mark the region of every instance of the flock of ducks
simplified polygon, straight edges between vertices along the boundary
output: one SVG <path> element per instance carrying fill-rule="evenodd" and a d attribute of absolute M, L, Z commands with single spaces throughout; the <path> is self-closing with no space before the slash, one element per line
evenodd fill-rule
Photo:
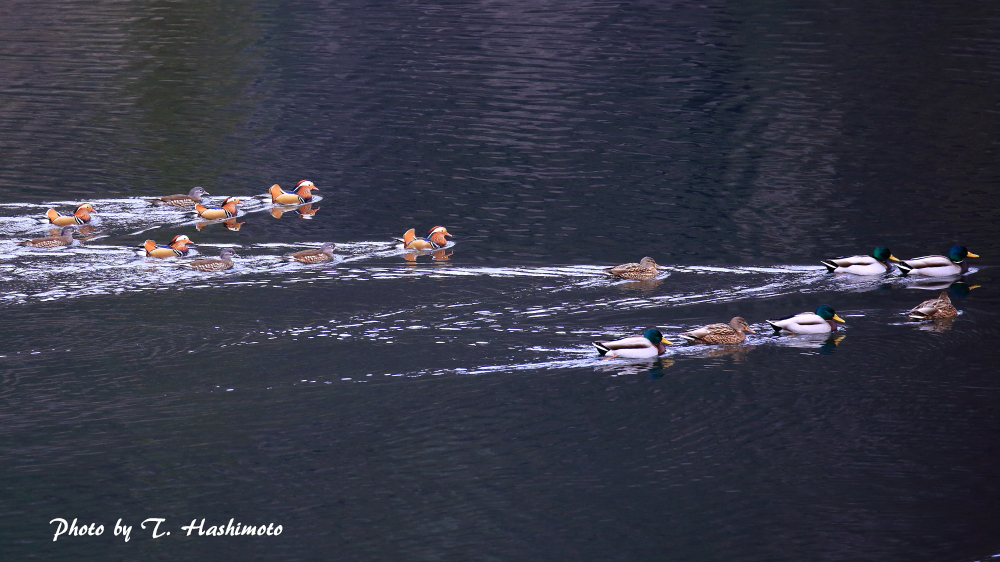
<path fill-rule="evenodd" d="M 871 254 L 821 260 L 829 272 L 865 276 L 891 273 L 894 261 L 902 274 L 927 277 L 947 277 L 963 275 L 968 272 L 967 258 L 980 257 L 957 244 L 946 254 L 899 260 L 884 246 L 877 246 Z M 594 345 L 601 357 L 642 358 L 653 357 L 663 354 L 670 343 L 657 329 L 649 329 L 642 335 L 611 341 L 594 341 Z M 828 333 L 837 330 L 837 323 L 844 323 L 831 306 L 823 304 L 813 312 L 805 312 L 784 318 L 765 321 L 778 333 L 799 335 Z M 201 203 L 203 196 L 210 195 L 203 187 L 195 187 L 186 194 L 178 194 L 149 199 L 151 203 L 182 208 L 192 208 L 202 219 L 226 221 L 236 217 L 240 200 L 235 197 L 226 197 L 219 207 L 207 207 Z M 90 203 L 82 203 L 69 216 L 52 209 L 47 210 L 46 217 L 50 224 L 63 227 L 58 235 L 24 241 L 23 245 L 39 248 L 52 248 L 72 244 L 75 227 L 88 223 L 96 212 Z M 734 317 L 728 324 L 717 323 L 679 334 L 680 338 L 693 343 L 707 345 L 743 343 L 747 332 L 755 333 L 743 317 Z M 418 237 L 412 228 L 395 240 L 403 249 L 418 252 L 442 250 L 448 243 L 447 238 L 452 236 L 444 226 L 436 226 L 424 237 Z M 954 317 L 958 313 L 945 291 L 937 298 L 924 301 L 910 311 L 907 316 L 913 320 L 930 320 Z M 640 262 L 622 264 L 605 270 L 606 274 L 616 279 L 649 280 L 657 276 L 664 267 L 657 265 L 652 257 L 644 257 Z M 268 190 L 274 205 L 300 205 L 310 203 L 317 188 L 310 180 L 300 180 L 293 192 L 285 192 L 277 183 Z M 152 258 L 182 258 L 188 255 L 190 246 L 195 245 L 186 235 L 180 234 L 163 246 L 147 239 L 143 246 L 146 256 Z M 240 257 L 230 248 L 224 248 L 218 257 L 190 261 L 181 265 L 198 271 L 217 272 L 234 267 L 233 257 Z M 336 244 L 328 242 L 318 249 L 308 249 L 292 253 L 289 257 L 305 264 L 314 264 L 332 260 Z"/>

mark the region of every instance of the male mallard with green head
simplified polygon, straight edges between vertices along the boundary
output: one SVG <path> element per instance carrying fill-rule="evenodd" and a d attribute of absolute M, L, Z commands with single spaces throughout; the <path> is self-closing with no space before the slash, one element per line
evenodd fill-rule
<path fill-rule="evenodd" d="M 978 258 L 979 256 L 968 251 L 966 247 L 959 245 L 951 247 L 947 256 L 937 255 L 899 261 L 899 268 L 904 275 L 911 274 L 930 277 L 940 277 L 958 275 L 963 275 L 968 272 L 968 263 L 964 260 L 968 257 Z"/>
<path fill-rule="evenodd" d="M 776 333 L 783 330 L 795 334 L 816 334 L 825 333 L 837 330 L 837 326 L 834 321 L 844 323 L 843 319 L 836 314 L 833 308 L 827 305 L 820 305 L 814 313 L 806 312 L 778 320 L 767 320 Z"/>
<path fill-rule="evenodd" d="M 884 246 L 877 246 L 871 255 L 867 256 L 859 255 L 847 257 L 822 260 L 821 263 L 828 268 L 829 273 L 848 273 L 858 275 L 877 275 L 886 273 L 891 271 L 892 267 L 888 261 L 900 261 L 893 256 L 888 248 Z"/>
<path fill-rule="evenodd" d="M 635 336 L 613 341 L 596 341 L 592 343 L 597 349 L 600 356 L 628 358 L 642 358 L 655 357 L 667 351 L 665 345 L 672 345 L 670 341 L 665 340 L 660 332 L 655 329 L 647 329 L 642 336 Z"/>

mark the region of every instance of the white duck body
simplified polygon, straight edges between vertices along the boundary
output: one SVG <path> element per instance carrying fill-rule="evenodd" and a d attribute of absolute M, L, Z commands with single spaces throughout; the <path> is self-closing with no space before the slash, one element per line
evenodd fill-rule
<path fill-rule="evenodd" d="M 855 256 L 826 260 L 838 267 L 830 270 L 833 273 L 844 273 L 865 276 L 881 275 L 891 271 L 891 266 L 886 263 L 881 262 L 870 256 L 859 255 Z"/>
<path fill-rule="evenodd" d="M 778 320 L 766 320 L 776 331 L 783 330 L 797 334 L 821 334 L 830 332 L 836 330 L 836 325 L 832 320 L 828 321 L 813 312 L 802 313 L 786 318 Z"/>
<path fill-rule="evenodd" d="M 613 341 L 605 342 L 601 342 L 603 346 L 607 349 L 606 356 L 610 357 L 633 358 L 644 358 L 655 357 L 661 354 L 660 347 L 654 344 L 642 336 L 636 336 Z"/>
<path fill-rule="evenodd" d="M 967 272 L 967 265 L 964 261 L 959 263 L 952 262 L 949 257 L 941 255 L 934 255 L 905 260 L 905 265 L 913 269 L 906 270 L 908 274 L 930 277 L 941 277 L 961 275 Z"/>

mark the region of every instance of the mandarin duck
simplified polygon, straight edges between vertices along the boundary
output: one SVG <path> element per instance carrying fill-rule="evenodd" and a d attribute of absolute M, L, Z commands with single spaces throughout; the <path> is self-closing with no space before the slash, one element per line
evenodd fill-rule
<path fill-rule="evenodd" d="M 957 316 L 958 312 L 953 305 L 947 292 L 945 291 L 940 293 L 939 297 L 935 299 L 930 299 L 921 303 L 908 312 L 909 319 L 914 320 L 922 320 L 948 318 Z"/>
<path fill-rule="evenodd" d="M 51 236 L 33 239 L 22 242 L 21 245 L 40 248 L 51 248 L 70 245 L 73 241 L 73 232 L 76 228 L 70 225 L 62 227 L 59 236 Z"/>
<path fill-rule="evenodd" d="M 234 218 L 237 214 L 237 206 L 241 201 L 235 197 L 227 197 L 220 207 L 207 208 L 199 203 L 195 205 L 195 210 L 201 217 L 210 220 Z"/>
<path fill-rule="evenodd" d="M 653 258 L 646 256 L 638 263 L 628 263 L 605 269 L 604 273 L 613 277 L 622 279 L 645 280 L 652 279 L 658 274 L 658 270 L 665 268 L 657 265 Z"/>
<path fill-rule="evenodd" d="M 655 329 L 647 329 L 642 336 L 635 336 L 613 341 L 592 341 L 600 356 L 628 358 L 644 358 L 655 357 L 667 351 L 665 345 L 672 345 L 670 341 L 665 340 L 660 332 Z"/>
<path fill-rule="evenodd" d="M 90 213 L 97 213 L 90 203 L 83 203 L 78 206 L 72 215 L 62 215 L 54 209 L 49 209 L 46 214 L 49 223 L 60 226 L 73 225 L 82 225 L 90 222 L 91 218 Z"/>
<path fill-rule="evenodd" d="M 152 240 L 146 240 L 143 246 L 146 252 L 147 257 L 163 258 L 178 257 L 186 256 L 189 252 L 187 245 L 196 245 L 185 235 L 181 234 L 174 237 L 168 245 L 158 245 Z"/>
<path fill-rule="evenodd" d="M 296 189 L 293 193 L 289 193 L 282 190 L 279 184 L 272 185 L 268 192 L 272 198 L 272 203 L 288 205 L 301 204 L 311 201 L 312 197 L 312 191 L 318 190 L 312 182 L 308 180 L 302 180 L 297 183 Z"/>
<path fill-rule="evenodd" d="M 904 275 L 911 274 L 930 277 L 939 277 L 959 275 L 963 275 L 968 272 L 968 265 L 965 261 L 966 257 L 978 258 L 979 256 L 968 251 L 966 247 L 959 245 L 951 247 L 947 256 L 937 255 L 899 261 L 899 268 Z"/>
<path fill-rule="evenodd" d="M 199 271 L 213 272 L 227 270 L 234 266 L 232 257 L 239 257 L 232 248 L 223 248 L 220 253 L 219 258 L 212 258 L 196 260 L 183 265 Z"/>
<path fill-rule="evenodd" d="M 293 253 L 291 257 L 296 260 L 303 263 L 310 264 L 318 263 L 328 261 L 333 258 L 333 251 L 336 247 L 335 243 L 329 242 L 324 244 L 320 249 L 308 249 Z"/>
<path fill-rule="evenodd" d="M 210 195 L 203 187 L 197 186 L 190 190 L 188 194 L 180 194 L 170 195 L 158 198 L 149 199 L 150 202 L 162 204 L 163 205 L 181 207 L 190 207 L 200 203 L 203 196 Z"/>
<path fill-rule="evenodd" d="M 427 237 L 423 238 L 416 237 L 415 233 L 415 229 L 411 229 L 404 233 L 403 238 L 394 240 L 403 244 L 403 248 L 409 250 L 437 250 L 442 248 L 447 245 L 447 241 L 445 237 L 453 237 L 444 226 L 437 226 L 431 229 Z"/>
<path fill-rule="evenodd" d="M 735 344 L 742 343 L 747 338 L 744 332 L 757 333 L 750 328 L 745 320 L 741 317 L 734 317 L 729 324 L 718 323 L 709 325 L 680 334 L 680 337 L 693 343 L 708 344 Z"/>
<path fill-rule="evenodd" d="M 834 321 L 843 323 L 845 321 L 835 313 L 834 309 L 827 305 L 820 305 L 814 313 L 806 312 L 778 320 L 767 320 L 777 334 L 783 330 L 795 334 L 817 334 L 826 333 L 837 330 L 837 326 Z"/>
<path fill-rule="evenodd" d="M 820 262 L 827 267 L 829 273 L 847 273 L 866 276 L 883 274 L 891 271 L 892 267 L 888 262 L 893 261 L 898 262 L 899 260 L 893 256 L 888 248 L 884 246 L 877 246 L 870 256 L 861 255 L 823 260 Z"/>

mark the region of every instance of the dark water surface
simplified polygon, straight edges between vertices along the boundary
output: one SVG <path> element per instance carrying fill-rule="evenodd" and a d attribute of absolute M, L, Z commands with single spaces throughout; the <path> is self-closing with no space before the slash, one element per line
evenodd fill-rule
<path fill-rule="evenodd" d="M 1000 210 L 1000 5 L 995 2 L 427 2 L 11 0 L 0 4 L 0 484 L 0 560 L 844 560 L 973 561 L 1000 555 L 1000 383 L 998 379 Z M 958 242 L 981 256 L 959 283 L 828 276 L 818 260 L 888 245 L 899 258 L 942 253 Z M 145 197 L 185 192 L 195 185 L 243 199 L 237 232 L 146 202 Z M 164 241 L 187 234 L 205 256 L 234 245 L 241 257 L 230 272 L 207 275 L 138 256 L 144 239 Z M 599 361 L 588 341 L 631 335 L 655 325 L 678 344 L 656 361 Z M 99 213 L 74 246 L 59 250 L 24 249 L 17 242 L 46 234 L 45 209 L 68 211 L 85 201 Z M 773 337 L 763 320 L 812 309 L 829 302 L 848 323 L 834 338 Z M 744 315 L 758 332 L 738 347 L 679 346 L 678 332 Z M 455 235 L 448 254 L 408 260 L 389 240 L 412 227 L 421 233 L 440 223 Z M 266 188 L 314 180 L 322 198 L 310 208 L 274 217 Z M 204 518 L 206 524 L 283 525 L 277 537 L 186 537 L 180 526 Z M 962 314 L 949 324 L 908 324 L 903 312 L 947 289 Z M 600 269 L 648 255 L 669 268 L 653 282 L 611 282 Z M 307 267 L 284 256 L 328 241 L 339 243 L 336 261 Z M 106 525 L 100 537 L 54 537 L 56 518 Z M 145 518 L 164 518 L 161 539 L 138 527 Z M 129 543 L 113 534 L 117 519 L 133 527 Z"/>

